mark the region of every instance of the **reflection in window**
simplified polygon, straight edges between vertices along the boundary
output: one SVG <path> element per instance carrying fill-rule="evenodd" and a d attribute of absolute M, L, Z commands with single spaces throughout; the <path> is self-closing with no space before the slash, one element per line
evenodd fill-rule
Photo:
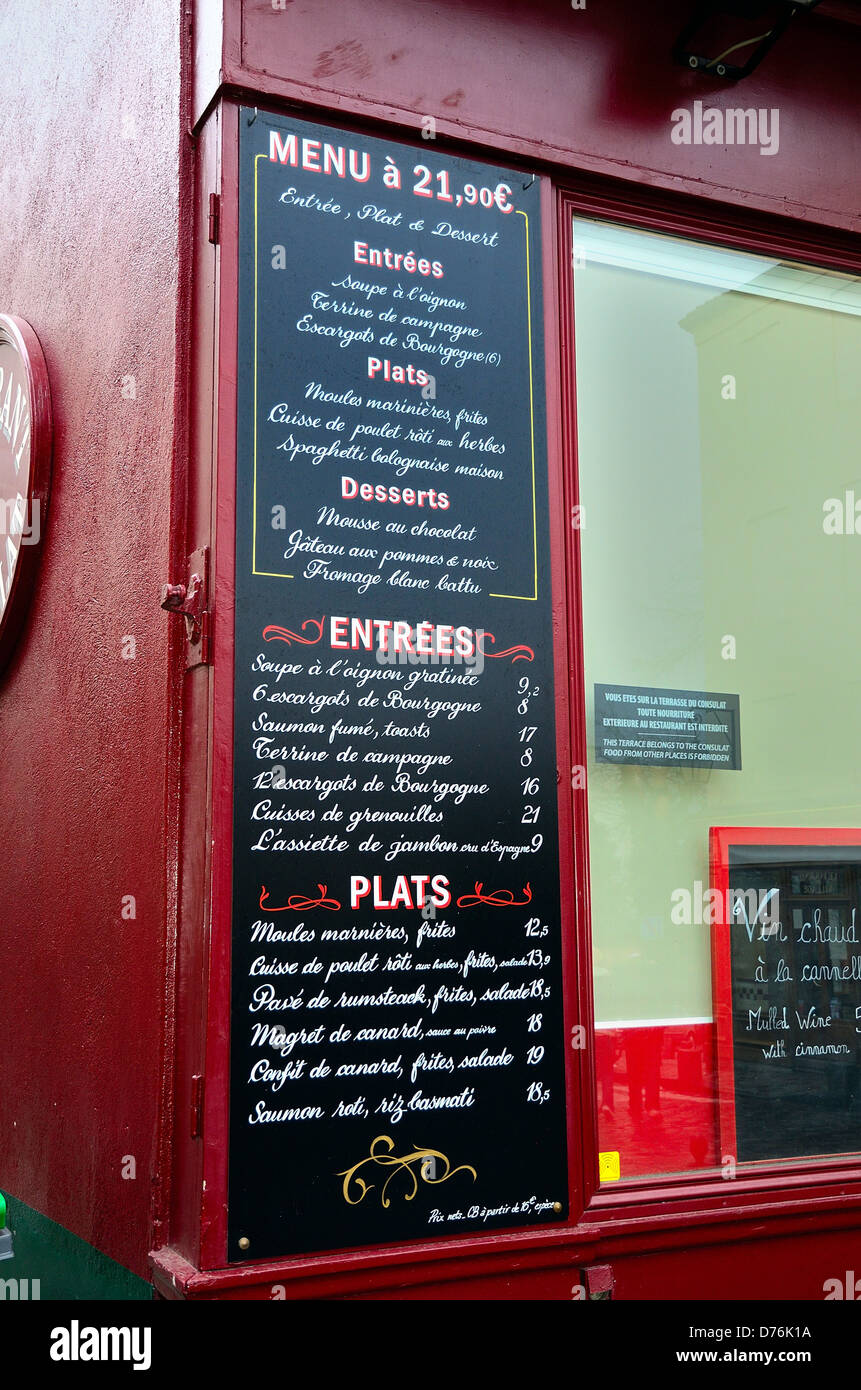
<path fill-rule="evenodd" d="M 709 828 L 861 826 L 861 781 L 856 727 L 861 697 L 861 651 L 856 620 L 861 598 L 861 283 L 852 277 L 580 219 L 575 222 L 575 334 L 588 769 L 590 868 L 601 1152 L 619 1152 L 621 1178 L 727 1165 L 745 1157 L 722 1152 L 715 1056 L 711 950 Z M 601 762 L 594 759 L 594 684 L 738 694 L 740 701 L 741 771 Z M 817 903 L 825 921 L 849 901 L 837 870 L 801 862 L 786 867 L 782 907 L 788 927 Z M 798 1071 L 749 1103 L 787 1105 L 804 1090 L 814 1099 L 834 1084 L 846 1111 L 839 1144 L 861 1149 L 857 1099 L 822 1066 Z M 861 999 L 856 980 L 838 1005 L 840 1025 Z M 786 1139 L 786 1158 L 803 1151 Z"/>

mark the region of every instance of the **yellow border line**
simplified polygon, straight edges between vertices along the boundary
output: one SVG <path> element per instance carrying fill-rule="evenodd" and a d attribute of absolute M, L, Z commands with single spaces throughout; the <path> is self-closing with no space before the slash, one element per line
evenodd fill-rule
<path fill-rule="evenodd" d="M 294 578 L 292 574 L 256 570 L 257 519 L 257 431 L 258 409 L 258 288 L 259 284 L 258 247 L 258 166 L 261 159 L 269 159 L 267 153 L 257 153 L 254 163 L 254 335 L 253 358 L 253 506 L 252 529 L 252 574 L 264 577 Z M 536 601 L 538 596 L 537 529 L 537 510 L 535 464 L 534 414 L 534 387 L 532 341 L 531 286 L 529 246 L 529 220 L 527 212 L 515 208 L 516 213 L 524 217 L 526 267 L 528 360 L 529 370 L 530 426 L 532 493 L 533 588 L 533 595 L 514 595 L 489 593 L 488 597 L 498 597 L 521 601 Z"/>
<path fill-rule="evenodd" d="M 292 574 L 258 571 L 256 567 L 257 515 L 257 430 L 258 408 L 258 282 L 259 278 L 258 265 L 258 165 L 260 160 L 270 158 L 266 153 L 259 153 L 255 156 L 254 167 L 254 334 L 253 357 L 253 506 L 252 529 L 252 574 L 267 577 L 280 577 L 292 579 Z"/>
<path fill-rule="evenodd" d="M 527 601 L 536 601 L 538 597 L 537 534 L 537 516 L 535 464 L 534 415 L 534 396 L 532 346 L 531 288 L 529 256 L 529 221 L 527 212 L 515 208 L 516 213 L 524 217 L 526 238 L 525 242 L 526 254 L 527 316 L 529 376 L 531 457 L 532 469 L 532 500 L 534 569 L 533 576 L 533 594 L 530 596 L 490 593 L 489 597 L 499 597 Z"/>

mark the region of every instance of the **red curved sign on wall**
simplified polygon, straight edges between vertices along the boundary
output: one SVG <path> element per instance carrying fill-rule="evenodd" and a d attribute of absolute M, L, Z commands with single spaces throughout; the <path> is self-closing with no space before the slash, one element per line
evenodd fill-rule
<path fill-rule="evenodd" d="M 50 392 L 45 360 L 36 334 L 24 320 L 0 313 L 0 673 L 5 668 L 21 628 L 31 594 L 43 540 L 50 487 L 52 431 Z"/>

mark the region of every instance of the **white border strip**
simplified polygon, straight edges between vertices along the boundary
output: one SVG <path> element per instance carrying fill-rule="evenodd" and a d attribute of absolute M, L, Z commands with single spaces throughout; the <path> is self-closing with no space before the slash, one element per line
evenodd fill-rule
<path fill-rule="evenodd" d="M 713 1017 L 692 1017 L 624 1020 L 605 1022 L 596 1022 L 595 1026 L 596 1030 L 603 1030 L 627 1028 L 638 1028 L 676 1026 L 680 1027 L 713 1023 Z"/>

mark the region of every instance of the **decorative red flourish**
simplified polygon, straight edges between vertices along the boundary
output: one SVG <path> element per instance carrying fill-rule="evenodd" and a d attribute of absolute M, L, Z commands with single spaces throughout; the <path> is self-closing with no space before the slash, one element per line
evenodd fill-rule
<path fill-rule="evenodd" d="M 317 631 L 317 635 L 313 637 L 305 637 L 287 628 L 275 624 L 271 624 L 264 628 L 262 635 L 264 641 L 281 640 L 289 644 L 296 642 L 307 645 L 313 645 L 320 641 L 323 634 L 324 616 L 320 620 L 312 619 L 305 620 L 300 627 L 303 632 L 309 626 Z"/>
<path fill-rule="evenodd" d="M 308 911 L 321 907 L 331 911 L 340 910 L 341 904 L 337 899 L 326 897 L 327 885 L 317 884 L 321 897 L 314 899 L 298 894 L 291 895 L 284 906 L 278 907 L 269 907 L 264 910 L 273 913 L 287 910 L 300 911 Z M 269 893 L 266 887 L 262 885 L 259 904 L 262 911 L 269 897 Z"/>
<path fill-rule="evenodd" d="M 528 882 L 523 889 L 524 897 L 520 902 L 516 901 L 512 890 L 505 889 L 495 890 L 486 894 L 483 891 L 483 882 L 478 882 L 474 884 L 475 890 L 474 894 L 465 895 L 457 899 L 457 906 L 464 908 L 480 905 L 499 907 L 524 906 L 531 902 L 532 896 L 531 886 Z"/>
<path fill-rule="evenodd" d="M 498 658 L 511 657 L 512 663 L 521 660 L 534 661 L 534 651 L 531 647 L 522 644 L 500 651 L 486 651 L 484 645 L 484 641 L 496 642 L 493 634 L 487 631 L 478 633 L 478 649 L 481 655 L 491 658 Z"/>

